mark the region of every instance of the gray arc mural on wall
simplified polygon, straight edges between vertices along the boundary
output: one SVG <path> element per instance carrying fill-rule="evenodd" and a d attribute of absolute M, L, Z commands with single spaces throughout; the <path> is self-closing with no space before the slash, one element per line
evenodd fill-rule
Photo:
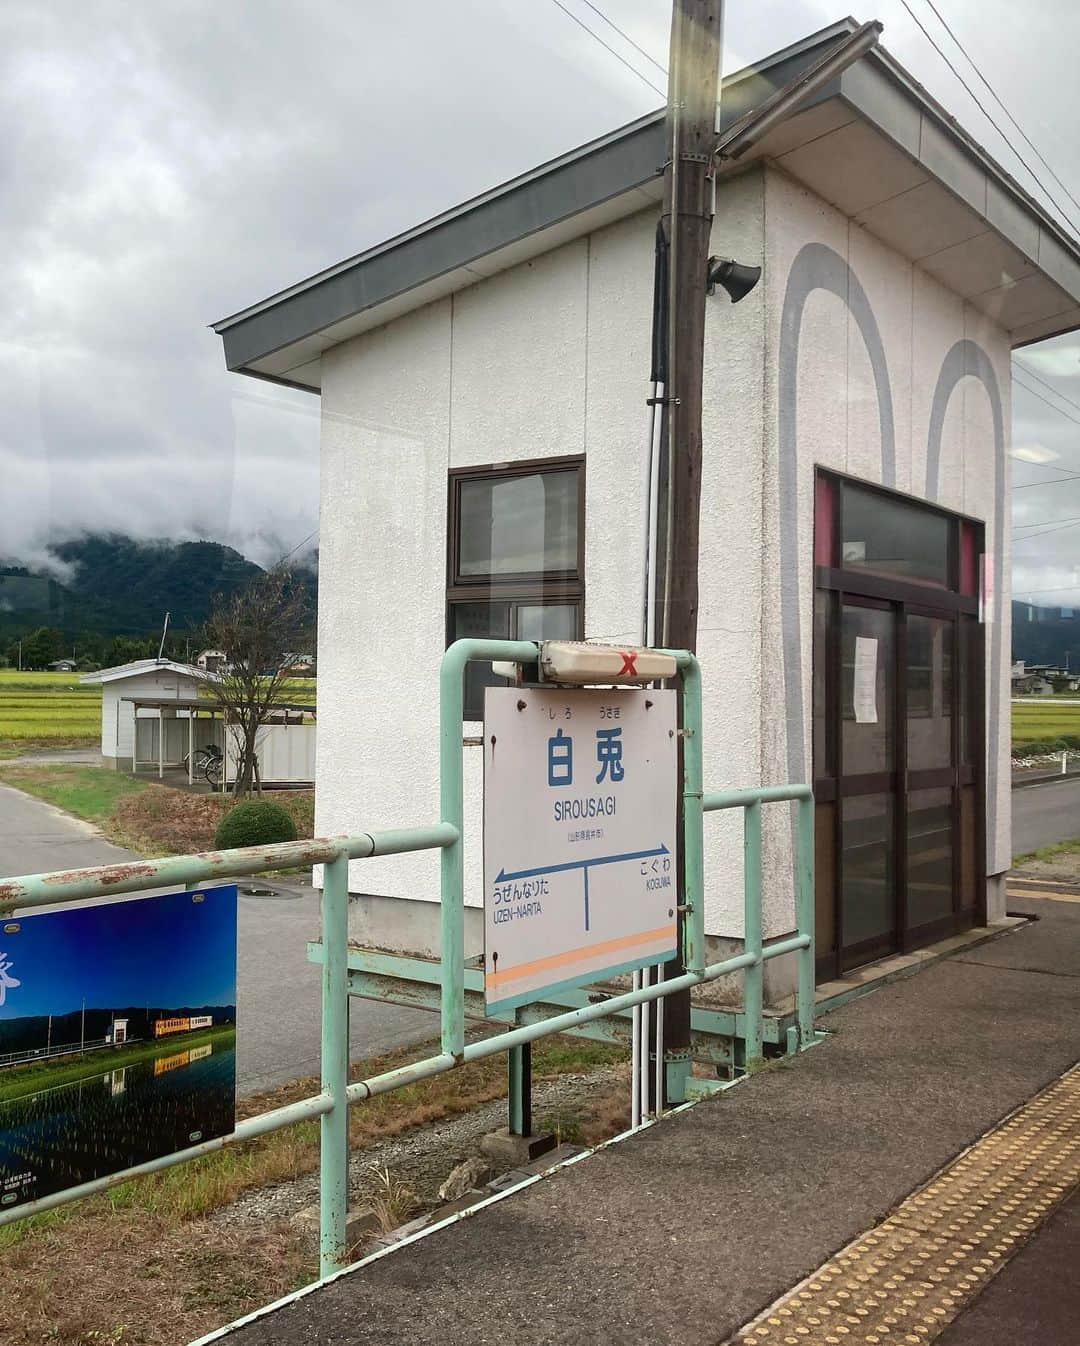
<path fill-rule="evenodd" d="M 778 359 L 778 467 L 781 593 L 780 598 L 784 678 L 786 703 L 788 778 L 796 782 L 808 779 L 805 741 L 798 538 L 798 408 L 797 386 L 801 329 L 806 304 L 812 294 L 820 290 L 838 297 L 856 322 L 870 361 L 878 400 L 881 452 L 881 485 L 896 487 L 895 431 L 891 388 L 884 346 L 873 310 L 863 287 L 845 259 L 825 244 L 809 243 L 799 251 L 789 271 L 781 317 Z M 990 358 L 976 342 L 962 339 L 947 353 L 934 393 L 928 439 L 926 498 L 938 500 L 941 444 L 945 413 L 952 393 L 965 376 L 981 380 L 990 399 L 995 437 L 995 501 L 1003 501 L 1005 439 L 1000 392 Z M 1000 596 L 995 585 L 989 705 L 999 706 L 1002 640 Z M 997 714 L 990 716 L 988 749 L 990 761 L 996 761 L 1000 743 L 1000 727 Z M 995 850 L 997 811 L 996 791 L 988 792 L 988 835 Z M 1004 511 L 999 504 L 995 511 L 994 556 L 1002 555 Z"/>
<path fill-rule="evenodd" d="M 787 738 L 788 778 L 795 783 L 808 780 L 804 733 L 803 682 L 801 664 L 801 608 L 799 597 L 798 508 L 798 423 L 797 382 L 802 321 L 807 301 L 818 289 L 838 297 L 857 323 L 871 362 L 877 394 L 880 430 L 882 484 L 895 486 L 895 435 L 892 397 L 884 347 L 873 310 L 862 286 L 844 258 L 826 245 L 810 242 L 799 251 L 789 272 L 781 318 L 778 360 L 778 456 L 782 642 L 788 730 Z"/>
<path fill-rule="evenodd" d="M 982 383 L 989 399 L 993 423 L 995 478 L 995 511 L 993 535 L 993 557 L 1002 558 L 1004 549 L 1005 435 L 1001 395 L 995 371 L 986 350 L 970 339 L 961 339 L 952 346 L 944 359 L 934 392 L 928 434 L 925 494 L 928 499 L 939 501 L 941 447 L 945 416 L 953 392 L 965 377 L 974 377 Z M 998 714 L 1003 636 L 1002 617 L 1005 610 L 1000 597 L 1001 576 L 995 575 L 993 584 L 989 705 L 993 710 L 988 722 L 987 753 L 989 762 L 997 764 L 1000 747 L 1001 718 Z M 987 792 L 988 869 L 994 873 L 997 862 L 997 788 Z"/>

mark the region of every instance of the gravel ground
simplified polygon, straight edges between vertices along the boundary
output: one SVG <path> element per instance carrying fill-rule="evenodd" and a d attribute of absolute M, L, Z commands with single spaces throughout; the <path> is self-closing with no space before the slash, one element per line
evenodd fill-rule
<path fill-rule="evenodd" d="M 437 1203 L 437 1189 L 454 1167 L 465 1159 L 479 1154 L 479 1138 L 506 1125 L 506 1102 L 503 1098 L 470 1112 L 431 1123 L 354 1153 L 350 1163 L 351 1206 L 362 1204 L 380 1188 L 374 1171 L 388 1168 L 393 1177 L 409 1186 L 427 1207 Z M 216 1222 L 232 1226 L 286 1219 L 318 1201 L 319 1180 L 317 1171 L 292 1182 L 279 1184 L 252 1191 L 211 1217 Z M 571 1116 L 617 1084 L 624 1069 L 618 1066 L 533 1083 L 533 1114 L 538 1123 L 564 1115 Z"/>

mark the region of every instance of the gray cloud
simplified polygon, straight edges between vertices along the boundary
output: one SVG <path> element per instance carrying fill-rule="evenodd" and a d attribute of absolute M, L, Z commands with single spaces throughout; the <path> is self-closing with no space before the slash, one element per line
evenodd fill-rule
<path fill-rule="evenodd" d="M 226 374 L 208 323 L 658 105 L 658 96 L 546 0 L 428 0 L 410 8 L 353 0 L 230 0 L 158 0 L 147 6 L 104 0 L 5 0 L 0 12 L 0 389 L 1 555 L 40 563 L 51 540 L 88 530 L 115 529 L 145 537 L 220 536 L 261 562 L 274 559 L 318 526 L 318 399 Z M 1066 181 L 1080 184 L 1080 149 L 1061 129 L 1076 122 L 1072 51 L 1060 25 L 1075 22 L 1072 3 L 1028 7 L 1021 30 L 1006 0 L 955 1 L 949 18 Z M 840 15 L 834 0 L 729 5 L 725 66 L 749 63 Z M 895 0 L 876 5 L 890 49 L 1011 169 L 1023 173 Z M 1044 441 L 1066 470 L 1080 472 L 1075 425 L 1018 392 L 1016 437 Z M 638 42 L 666 62 L 669 8 L 665 0 L 603 0 L 602 6 Z M 1018 548 L 1017 579 L 1042 589 L 1068 574 L 1080 530 Z M 1069 339 L 1038 372 L 1080 403 L 1078 344 Z M 1079 500 L 1061 487 L 1018 493 L 1018 523 Z M 664 80 L 577 0 L 566 2 L 656 83 Z M 1017 482 L 1053 475 L 1017 462 Z M 990 40 L 1009 31 L 1008 50 Z"/>

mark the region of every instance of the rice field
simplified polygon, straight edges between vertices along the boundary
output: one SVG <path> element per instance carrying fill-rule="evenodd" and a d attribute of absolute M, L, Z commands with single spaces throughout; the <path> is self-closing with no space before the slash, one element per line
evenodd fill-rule
<path fill-rule="evenodd" d="M 1080 735 L 1080 698 L 1076 698 L 1074 704 L 1054 698 L 1048 698 L 1042 701 L 1014 702 L 1011 707 L 1012 717 L 1012 739 L 1014 743 L 1062 739 L 1065 735 Z"/>
<path fill-rule="evenodd" d="M 100 741 L 101 685 L 81 686 L 77 674 L 20 672 L 12 669 L 0 669 L 0 749 L 16 749 L 37 744 L 48 746 L 94 744 Z"/>

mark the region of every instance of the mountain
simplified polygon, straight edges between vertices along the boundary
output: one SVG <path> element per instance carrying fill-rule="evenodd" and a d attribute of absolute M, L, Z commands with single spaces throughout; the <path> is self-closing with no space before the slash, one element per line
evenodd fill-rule
<path fill-rule="evenodd" d="M 1048 664 L 1064 667 L 1068 656 L 1069 665 L 1074 669 L 1080 667 L 1080 608 L 1044 607 L 1013 600 L 1012 607 L 1012 658 L 1031 664 Z"/>
<path fill-rule="evenodd" d="M 207 619 L 215 594 L 237 589 L 261 572 L 261 568 L 227 545 L 211 541 L 150 543 L 115 534 L 87 536 L 53 545 L 52 553 L 63 566 L 64 580 L 19 566 L 0 566 L 0 636 L 20 636 L 44 625 L 59 630 L 63 635 L 148 636 L 160 631 L 165 612 L 170 611 L 172 629 L 194 631 Z M 317 581 L 314 571 L 298 570 L 298 574 L 312 595 L 313 605 Z"/>
<path fill-rule="evenodd" d="M 231 548 L 216 542 L 148 543 L 117 535 L 92 536 L 60 544 L 52 549 L 60 560 L 74 567 L 74 575 L 67 588 L 78 605 L 102 605 L 121 615 L 126 625 L 140 631 L 160 627 L 165 611 L 171 611 L 173 623 L 188 630 L 206 620 L 214 593 L 235 590 L 260 572 L 260 568 Z"/>

